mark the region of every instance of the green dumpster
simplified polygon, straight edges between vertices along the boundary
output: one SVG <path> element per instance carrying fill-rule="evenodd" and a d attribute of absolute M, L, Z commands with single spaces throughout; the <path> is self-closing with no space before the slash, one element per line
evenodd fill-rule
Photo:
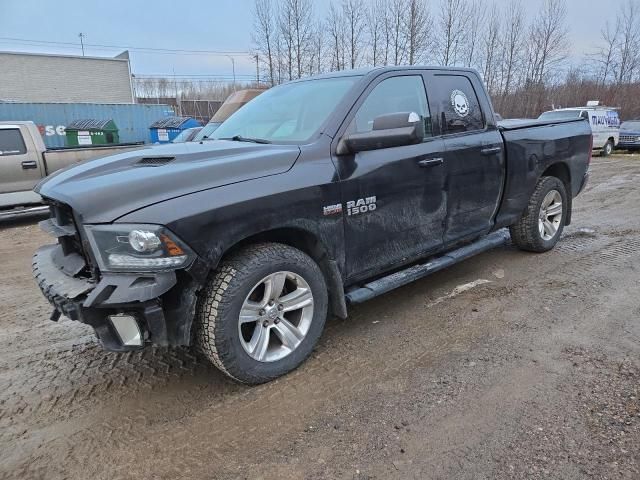
<path fill-rule="evenodd" d="M 113 120 L 82 119 L 74 121 L 66 127 L 66 141 L 68 146 L 81 146 L 119 144 L 118 129 Z"/>

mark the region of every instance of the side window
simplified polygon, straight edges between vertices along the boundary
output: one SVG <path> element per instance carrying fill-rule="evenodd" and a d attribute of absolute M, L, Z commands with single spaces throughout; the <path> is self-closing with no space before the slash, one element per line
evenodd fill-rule
<path fill-rule="evenodd" d="M 26 153 L 26 147 L 19 129 L 0 129 L 0 157 L 14 155 L 21 155 Z"/>
<path fill-rule="evenodd" d="M 459 75 L 434 75 L 433 80 L 433 88 L 436 100 L 439 104 L 440 110 L 443 114 L 441 127 L 444 134 L 460 133 L 480 130 L 484 129 L 485 125 L 480 105 L 478 99 L 470 81 L 467 77 Z"/>
<path fill-rule="evenodd" d="M 392 77 L 381 81 L 369 94 L 358 110 L 348 129 L 352 133 L 359 133 L 372 131 L 374 119 L 381 115 L 404 112 L 415 112 L 423 118 L 425 125 L 425 137 L 432 136 L 431 118 L 423 81 L 420 75 Z"/>
<path fill-rule="evenodd" d="M 582 111 L 580 116 L 584 119 L 589 120 L 589 116 L 587 111 Z"/>

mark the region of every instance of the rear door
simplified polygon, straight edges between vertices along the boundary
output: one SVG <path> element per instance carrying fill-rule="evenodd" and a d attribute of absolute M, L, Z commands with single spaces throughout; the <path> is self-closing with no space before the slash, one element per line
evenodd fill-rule
<path fill-rule="evenodd" d="M 341 181 L 342 205 L 328 207 L 343 209 L 345 230 L 347 274 L 350 280 L 368 277 L 402 264 L 441 247 L 446 204 L 444 188 L 443 143 L 441 139 L 433 137 L 432 124 L 422 73 L 416 70 L 413 74 L 388 73 L 377 78 L 366 90 L 352 110 L 336 139 L 346 134 L 371 131 L 374 118 L 384 114 L 404 112 L 414 112 L 421 116 L 425 124 L 426 137 L 422 143 L 363 152 L 337 157 L 336 162 Z"/>
<path fill-rule="evenodd" d="M 495 118 L 489 114 L 492 110 L 479 79 L 471 74 L 453 72 L 449 73 L 435 71 L 427 77 L 427 89 L 435 104 L 432 108 L 437 111 L 438 127 L 444 141 L 444 169 L 446 173 L 447 202 L 446 222 L 444 230 L 444 243 L 448 244 L 475 237 L 487 233 L 493 225 L 493 221 L 502 193 L 504 177 L 504 162 L 503 141 L 496 125 Z"/>
<path fill-rule="evenodd" d="M 28 135 L 28 129 L 23 131 L 19 125 L 0 125 L 0 193 L 6 193 L 32 190 L 38 181 L 42 178 L 41 163 L 32 141 Z"/>

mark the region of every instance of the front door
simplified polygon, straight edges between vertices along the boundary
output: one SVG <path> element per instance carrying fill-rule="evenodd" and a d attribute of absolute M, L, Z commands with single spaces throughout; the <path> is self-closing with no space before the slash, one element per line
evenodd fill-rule
<path fill-rule="evenodd" d="M 0 125 L 0 193 L 8 193 L 32 190 L 38 181 L 42 178 L 39 159 L 33 157 L 33 153 L 29 152 L 20 129 L 18 126 Z"/>
<path fill-rule="evenodd" d="M 443 141 L 432 136 L 432 124 L 423 79 L 420 74 L 408 75 L 386 74 L 373 82 L 359 101 L 342 135 L 371 130 L 374 118 L 384 114 L 403 112 L 414 112 L 420 115 L 425 123 L 426 137 L 421 144 L 396 147 L 363 152 L 337 158 L 337 163 L 341 181 L 345 231 L 347 276 L 351 280 L 363 279 L 411 261 L 441 247 L 446 206 L 444 172 L 442 161 Z"/>
<path fill-rule="evenodd" d="M 485 117 L 484 112 L 492 112 L 491 108 L 484 96 L 478 97 L 475 90 L 482 88 L 475 76 L 449 74 L 434 72 L 427 80 L 428 91 L 435 100 L 439 112 L 440 128 L 445 147 L 444 160 L 444 167 L 446 171 L 448 207 L 443 241 L 447 245 L 474 238 L 487 233 L 493 227 L 494 217 L 502 194 L 504 175 L 505 156 L 502 137 L 496 126 L 495 119 Z"/>

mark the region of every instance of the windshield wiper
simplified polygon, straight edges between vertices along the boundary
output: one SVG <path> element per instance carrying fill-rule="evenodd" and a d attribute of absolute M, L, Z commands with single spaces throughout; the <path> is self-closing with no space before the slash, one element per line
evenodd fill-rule
<path fill-rule="evenodd" d="M 221 138 L 221 140 L 228 140 L 242 142 L 247 142 L 261 144 L 269 144 L 272 142 L 271 141 L 263 139 L 255 138 L 244 137 L 240 135 L 236 135 L 230 138 Z"/>

